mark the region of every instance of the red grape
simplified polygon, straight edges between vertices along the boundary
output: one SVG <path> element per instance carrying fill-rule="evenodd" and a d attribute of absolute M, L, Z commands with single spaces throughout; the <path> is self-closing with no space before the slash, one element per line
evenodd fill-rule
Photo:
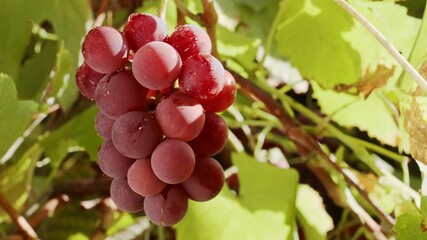
<path fill-rule="evenodd" d="M 95 71 L 91 68 L 84 62 L 81 66 L 77 69 L 75 77 L 76 77 L 76 84 L 80 91 L 82 95 L 91 100 L 95 100 L 95 90 L 97 86 L 99 81 L 106 75 Z"/>
<path fill-rule="evenodd" d="M 85 61 L 91 68 L 100 73 L 111 73 L 123 68 L 127 60 L 127 54 L 128 48 L 125 40 L 121 33 L 115 29 L 111 27 L 104 26 L 100 26 L 93 29 L 87 34 L 83 43 L 82 51 Z"/>
<path fill-rule="evenodd" d="M 129 48 L 135 52 L 141 47 L 147 43 L 153 41 L 163 41 L 167 36 L 168 29 L 164 21 L 158 17 L 154 15 L 145 13 L 135 13 L 130 15 L 128 19 L 128 23 L 124 27 L 124 34 L 129 44 Z"/>
<path fill-rule="evenodd" d="M 157 146 L 153 152 L 151 158 L 151 164 L 153 171 L 158 178 L 162 181 L 169 184 L 176 184 L 182 182 L 190 176 L 194 168 L 195 164 L 195 156 L 193 151 L 189 145 L 183 141 L 175 139 L 166 139 Z"/>
<path fill-rule="evenodd" d="M 225 71 L 225 82 L 222 90 L 216 96 L 211 99 L 207 100 L 200 99 L 199 101 L 205 110 L 205 111 L 220 112 L 221 112 L 225 110 L 232 105 L 236 97 L 236 83 L 234 78 L 231 73 L 226 70 Z"/>
<path fill-rule="evenodd" d="M 198 201 L 207 201 L 213 199 L 221 190 L 224 184 L 224 175 L 223 170 L 221 166 L 215 159 L 208 157 L 201 158 L 197 158 L 195 168 L 191 176 L 185 181 L 181 184 L 191 200 Z"/>
<path fill-rule="evenodd" d="M 101 112 L 100 111 L 96 113 L 95 120 L 95 128 L 98 133 L 103 139 L 107 139 L 111 138 L 111 133 L 113 125 L 115 121 L 115 120 L 109 118 Z"/>
<path fill-rule="evenodd" d="M 96 89 L 95 99 L 100 111 L 111 119 L 115 119 L 124 113 L 132 111 L 146 110 L 147 106 L 147 97 L 148 90 L 140 85 L 134 78 L 132 74 L 128 70 L 123 70 L 117 73 L 107 75 L 100 81 Z"/>
<path fill-rule="evenodd" d="M 149 159 L 139 159 L 129 168 L 127 176 L 128 183 L 132 190 L 140 195 L 145 196 L 153 196 L 158 194 L 165 188 L 166 184 L 158 179 L 151 168 L 151 164 Z"/>
<path fill-rule="evenodd" d="M 188 198 L 184 191 L 180 188 L 176 186 L 168 187 L 159 194 L 151 197 L 146 197 L 144 203 L 144 210 L 148 218 L 154 223 L 161 226 L 169 226 L 173 225 L 177 223 L 184 217 L 186 212 L 188 208 Z"/>
<path fill-rule="evenodd" d="M 99 167 L 104 174 L 112 178 L 126 178 L 129 167 L 135 162 L 135 160 L 127 157 L 118 152 L 114 146 L 111 140 L 106 140 L 101 146 L 98 153 L 98 163 Z"/>
<path fill-rule="evenodd" d="M 183 62 L 181 74 L 179 80 L 180 87 L 182 91 L 188 95 L 198 99 L 204 100 L 211 99 L 217 95 L 222 89 L 224 85 L 224 69 L 221 63 L 214 57 L 210 55 L 194 55 Z"/>
<path fill-rule="evenodd" d="M 228 133 L 228 129 L 227 125 L 220 115 L 210 112 L 205 113 L 205 123 L 203 128 L 200 134 L 194 139 L 187 143 L 192 147 L 195 154 L 199 156 L 211 156 L 216 154 L 220 152 L 225 146 L 227 142 Z"/>
<path fill-rule="evenodd" d="M 136 193 L 132 191 L 128 184 L 127 180 L 124 178 L 117 178 L 112 181 L 110 188 L 110 194 L 112 200 L 119 209 L 129 212 L 138 212 L 144 210 L 144 198 Z"/>
<path fill-rule="evenodd" d="M 163 100 L 157 105 L 155 113 L 157 121 L 164 133 L 169 138 L 173 138 L 188 141 L 195 138 L 202 130 L 205 120 L 205 115 L 202 106 L 194 99 L 185 95 L 180 92 L 175 92 L 167 98 Z"/>
<path fill-rule="evenodd" d="M 132 111 L 119 116 L 113 126 L 112 133 L 112 141 L 119 152 L 128 157 L 135 158 L 143 158 L 149 156 L 162 139 L 163 135 L 155 119 L 154 115 L 146 112 Z"/>
<path fill-rule="evenodd" d="M 178 77 L 180 73 L 182 63 L 178 52 L 172 47 L 166 43 L 157 41 L 154 41 L 146 44 L 138 50 L 135 54 L 132 65 L 133 74 L 139 83 L 146 88 L 153 90 L 160 90 L 171 86 Z"/>
<path fill-rule="evenodd" d="M 212 46 L 209 36 L 204 29 L 198 26 L 194 25 L 182 25 L 177 27 L 173 33 L 166 41 L 175 48 L 179 53 L 183 61 L 194 55 L 203 54 L 210 54 Z"/>

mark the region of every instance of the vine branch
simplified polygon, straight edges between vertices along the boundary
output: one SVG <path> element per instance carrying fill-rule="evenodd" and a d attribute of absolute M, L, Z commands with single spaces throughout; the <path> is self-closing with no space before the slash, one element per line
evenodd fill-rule
<path fill-rule="evenodd" d="M 160 3 L 158 13 L 159 18 L 162 18 L 160 19 L 165 20 L 166 16 L 168 1 L 169 0 L 161 0 Z"/>
<path fill-rule="evenodd" d="M 25 218 L 18 213 L 5 197 L 1 192 L 0 194 L 0 206 L 7 212 L 11 219 L 19 229 L 25 236 L 28 239 L 35 240 L 40 239 L 34 230 Z"/>
<path fill-rule="evenodd" d="M 403 57 L 390 41 L 377 29 L 360 13 L 352 6 L 344 0 L 335 0 L 338 5 L 339 5 L 365 27 L 366 30 L 370 32 L 389 53 L 401 66 L 413 79 L 422 90 L 427 93 L 427 82 L 419 73 L 408 61 L 405 57 Z"/>

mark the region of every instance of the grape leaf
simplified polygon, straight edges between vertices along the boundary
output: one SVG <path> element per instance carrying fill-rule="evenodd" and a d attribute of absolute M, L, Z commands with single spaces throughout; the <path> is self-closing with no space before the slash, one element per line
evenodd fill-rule
<path fill-rule="evenodd" d="M 333 229 L 334 225 L 332 219 L 327 212 L 323 204 L 323 200 L 319 193 L 308 185 L 300 184 L 298 188 L 296 203 L 297 208 L 298 212 L 298 219 L 304 232 L 304 239 L 310 240 L 314 240 L 327 239 L 327 232 Z"/>
<path fill-rule="evenodd" d="M 289 58 L 290 62 L 297 67 L 305 78 L 316 81 L 324 88 L 332 88 L 338 85 L 352 85 L 361 80 L 366 80 L 368 75 L 376 71 L 380 64 L 391 70 L 398 65 L 394 60 L 368 32 L 333 1 L 325 0 L 314 1 L 310 0 L 301 1 L 297 0 L 285 1 L 283 17 L 279 25 L 276 37 L 279 53 Z M 420 25 L 420 21 L 407 15 L 406 8 L 390 2 L 372 2 L 359 0 L 350 2 L 371 22 L 392 41 L 395 46 L 404 54 L 408 55 L 415 39 Z M 374 81 L 371 88 L 378 87 L 378 82 Z M 393 76 L 397 77 L 401 71 L 400 67 Z M 383 79 L 382 84 L 388 82 Z M 370 83 L 365 81 L 365 85 Z"/>
<path fill-rule="evenodd" d="M 400 108 L 403 118 L 404 127 L 409 136 L 410 151 L 414 158 L 424 163 L 427 163 L 427 133 L 425 130 L 427 126 L 427 93 L 418 87 L 414 80 L 407 74 L 406 74 L 401 78 L 400 87 L 403 93 L 400 96 Z M 427 18 L 424 17 L 417 42 L 413 50 L 410 58 L 410 62 L 415 68 L 419 68 L 424 78 L 426 78 L 427 76 L 425 69 L 427 66 L 425 62 L 427 59 L 426 50 L 425 46 L 427 45 Z M 427 6 L 423 14 L 426 16 Z"/>
<path fill-rule="evenodd" d="M 24 85 L 33 90 L 29 92 L 35 92 L 39 85 L 31 82 L 18 82 L 20 80 L 29 80 L 25 78 L 17 78 L 22 70 L 32 70 L 30 69 L 22 69 L 21 62 L 24 57 L 26 48 L 30 39 L 32 28 L 32 23 L 40 24 L 44 21 L 49 22 L 52 26 L 54 32 L 60 40 L 64 40 L 64 47 L 69 51 L 71 59 L 71 66 L 68 73 L 70 79 L 74 79 L 74 72 L 78 64 L 81 40 L 86 32 L 85 26 L 90 14 L 87 0 L 34 0 L 30 1 L 22 0 L 13 1 L 7 0 L 0 0 L 0 20 L 0 32 L 7 33 L 0 38 L 0 71 L 11 75 L 17 82 L 17 85 Z M 76 97 L 76 87 L 70 84 L 63 90 L 73 92 Z M 39 82 L 45 79 L 35 79 L 34 81 Z M 47 63 L 44 68 L 51 68 Z M 48 63 L 47 58 L 43 60 Z M 69 107 L 69 104 L 64 107 Z"/>
<path fill-rule="evenodd" d="M 94 106 L 93 106 L 72 119 L 58 129 L 44 137 L 41 141 L 41 146 L 45 149 L 47 156 L 51 158 L 53 168 L 57 168 L 68 152 L 80 151 L 84 150 L 89 154 L 89 158 L 93 160 L 97 160 L 97 151 L 102 142 L 101 138 L 98 136 L 94 127 L 94 118 L 98 109 Z"/>
<path fill-rule="evenodd" d="M 16 209 L 20 211 L 29 196 L 32 183 L 33 176 L 37 161 L 42 153 L 42 148 L 37 144 L 31 147 L 20 157 L 14 161 L 10 161 L 3 165 L 0 165 L 0 191 L 14 207 Z M 0 207 L 0 223 L 9 220 L 8 216 Z"/>
<path fill-rule="evenodd" d="M 383 143 L 393 146 L 399 146 L 403 149 L 407 149 L 406 142 L 402 140 L 403 133 L 399 126 L 398 119 L 396 119 L 392 110 L 385 100 L 380 94 L 380 92 L 375 91 L 366 99 L 361 96 L 356 96 L 345 93 L 339 93 L 332 90 L 324 90 L 315 83 L 311 84 L 314 92 L 313 97 L 317 99 L 323 113 L 330 116 L 336 122 L 342 126 L 349 127 L 357 127 L 361 130 L 367 132 L 369 136 L 377 139 Z"/>
<path fill-rule="evenodd" d="M 397 216 L 396 223 L 393 229 L 397 234 L 397 240 L 418 239 L 427 239 L 427 233 L 425 223 L 426 219 L 424 214 L 427 208 L 427 197 L 423 196 L 421 199 L 421 210 L 416 207 L 413 203 L 408 201 L 401 205 L 397 212 Z"/>
<path fill-rule="evenodd" d="M 16 139 L 22 134 L 29 125 L 32 119 L 33 114 L 37 111 L 37 105 L 35 102 L 27 100 L 28 101 L 21 101 L 17 99 L 17 94 L 15 86 L 13 80 L 10 76 L 0 73 L 0 116 L 2 116 L 0 119 L 0 136 L 3 138 L 0 142 L 0 156 L 3 156 Z"/>
<path fill-rule="evenodd" d="M 295 203 L 298 180 L 298 175 L 296 171 L 292 169 L 279 169 L 268 164 L 259 162 L 244 153 L 233 154 L 233 161 L 239 169 L 239 173 L 240 193 L 238 197 L 234 196 L 229 189 L 225 186 L 220 195 L 210 201 L 201 203 L 191 202 L 187 213 L 183 221 L 176 225 L 177 233 L 177 239 L 194 240 L 204 239 L 205 240 L 226 240 L 231 239 L 235 240 L 260 239 L 282 240 L 291 238 L 293 225 L 296 214 Z"/>

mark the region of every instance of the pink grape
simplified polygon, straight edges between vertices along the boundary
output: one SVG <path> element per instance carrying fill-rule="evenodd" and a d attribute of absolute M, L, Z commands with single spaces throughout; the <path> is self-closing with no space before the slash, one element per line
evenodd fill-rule
<path fill-rule="evenodd" d="M 183 61 L 194 55 L 203 54 L 211 54 L 212 44 L 209 36 L 204 29 L 196 25 L 182 25 L 177 27 L 173 33 L 166 41 L 175 48 L 179 53 Z"/>
<path fill-rule="evenodd" d="M 221 63 L 214 57 L 210 55 L 194 55 L 183 62 L 181 73 L 179 80 L 179 84 L 182 91 L 186 94 L 193 97 L 198 100 L 206 100 L 211 99 L 217 95 L 222 89 L 225 81 L 224 76 L 224 69 Z"/>
<path fill-rule="evenodd" d="M 113 125 L 112 134 L 112 141 L 119 152 L 128 157 L 135 158 L 144 158 L 151 154 L 155 147 L 159 144 L 163 137 L 162 131 L 159 127 L 153 114 L 145 112 L 133 111 L 124 114 L 119 117 Z"/>
<path fill-rule="evenodd" d="M 129 212 L 133 213 L 142 211 L 144 208 L 144 197 L 143 197 L 132 191 L 128 184 L 127 180 L 124 178 L 117 178 L 112 181 L 110 188 L 110 194 L 112 200 L 119 209 Z"/>
<path fill-rule="evenodd" d="M 91 68 L 100 73 L 104 73 L 105 74 L 114 72 L 124 67 L 127 60 L 127 53 L 128 49 L 126 41 L 120 32 L 115 29 L 111 27 L 104 26 L 100 26 L 95 28 L 88 32 L 83 43 L 82 51 L 85 61 Z"/>
<path fill-rule="evenodd" d="M 76 84 L 80 91 L 82 95 L 91 100 L 95 100 L 95 90 L 97 86 L 99 81 L 106 75 L 95 71 L 91 68 L 84 62 L 81 66 L 77 69 L 75 77 L 76 77 Z"/>
<path fill-rule="evenodd" d="M 164 133 L 169 138 L 180 139 L 186 141 L 194 139 L 202 130 L 205 120 L 205 115 L 202 106 L 194 99 L 185 95 L 180 92 L 175 92 L 165 99 L 164 99 L 157 105 L 155 113 L 156 119 Z"/>
<path fill-rule="evenodd" d="M 112 178 L 126 178 L 128 170 L 135 160 L 127 157 L 123 155 L 119 152 L 117 150 L 114 146 L 111 140 L 106 140 L 101 146 L 98 153 L 98 163 L 99 167 L 104 174 Z"/>
<path fill-rule="evenodd" d="M 192 147 L 195 154 L 199 156 L 211 156 L 216 154 L 220 152 L 225 146 L 227 142 L 228 133 L 228 129 L 227 125 L 220 115 L 210 112 L 205 113 L 205 123 L 203 128 L 200 134 L 194 139 L 187 143 Z"/>
<path fill-rule="evenodd" d="M 177 186 L 170 186 L 157 195 L 145 198 L 144 205 L 144 210 L 148 218 L 154 223 L 161 226 L 170 226 L 175 224 L 179 222 L 185 215 L 187 211 L 188 207 L 188 198 L 186 194 L 182 189 Z"/>
<path fill-rule="evenodd" d="M 145 196 L 153 196 L 158 194 L 165 188 L 166 184 L 157 178 L 152 169 L 151 164 L 149 159 L 139 159 L 129 168 L 127 176 L 128 183 L 132 190 L 140 195 Z"/>
<path fill-rule="evenodd" d="M 169 184 L 176 184 L 182 182 L 188 178 L 191 174 L 194 168 L 195 164 L 195 156 L 193 151 L 189 145 L 183 141 L 175 139 L 166 139 L 157 146 L 154 150 L 151 157 L 151 164 L 154 174 L 162 181 Z"/>
<path fill-rule="evenodd" d="M 206 110 L 204 111 L 221 112 L 225 110 L 232 105 L 236 97 L 236 83 L 234 78 L 230 72 L 226 70 L 225 71 L 225 82 L 222 90 L 214 97 L 212 99 L 206 100 L 201 99 L 200 102 L 203 107 Z"/>
<path fill-rule="evenodd" d="M 208 157 L 204 157 L 200 158 L 197 158 L 195 168 L 191 176 L 185 181 L 181 184 L 191 200 L 198 201 L 207 201 L 213 199 L 221 190 L 224 184 L 224 175 L 223 170 L 221 166 L 215 159 Z"/>
<path fill-rule="evenodd" d="M 111 133 L 113 125 L 115 121 L 115 120 L 108 118 L 106 115 L 99 111 L 96 115 L 95 118 L 95 128 L 98 133 L 103 139 L 107 139 L 111 138 Z"/>
<path fill-rule="evenodd" d="M 129 44 L 129 48 L 135 52 L 141 47 L 147 43 L 153 41 L 163 41 L 167 36 L 168 29 L 164 21 L 158 17 L 154 15 L 145 13 L 134 13 L 129 16 L 127 24 L 124 27 L 124 34 Z"/>
<path fill-rule="evenodd" d="M 134 78 L 132 74 L 128 70 L 123 70 L 117 73 L 107 75 L 100 81 L 96 89 L 95 99 L 100 111 L 111 119 L 115 119 L 124 113 L 132 111 L 144 111 L 147 107 L 147 97 L 148 90 L 140 85 Z"/>
<path fill-rule="evenodd" d="M 145 44 L 135 54 L 132 65 L 133 74 L 138 82 L 143 86 L 151 90 L 160 90 L 171 86 L 178 77 L 181 70 L 181 59 L 177 51 L 167 43 L 156 41 Z"/>

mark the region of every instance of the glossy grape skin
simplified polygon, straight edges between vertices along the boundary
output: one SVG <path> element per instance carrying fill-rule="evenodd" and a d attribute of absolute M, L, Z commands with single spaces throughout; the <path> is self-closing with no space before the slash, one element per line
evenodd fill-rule
<path fill-rule="evenodd" d="M 220 112 L 224 111 L 229 107 L 232 105 L 235 100 L 236 96 L 236 83 L 234 78 L 230 72 L 226 70 L 225 71 L 225 82 L 222 90 L 216 96 L 211 99 L 207 100 L 202 100 L 204 99 L 199 100 L 200 103 L 206 111 L 216 112 Z"/>
<path fill-rule="evenodd" d="M 181 90 L 186 94 L 193 97 L 198 100 L 206 100 L 211 99 L 217 95 L 222 89 L 225 81 L 224 76 L 224 69 L 221 63 L 214 57 L 210 55 L 195 55 L 185 60 L 182 66 L 181 74 L 179 80 L 179 85 Z"/>
<path fill-rule="evenodd" d="M 194 139 L 188 142 L 188 143 L 192 148 L 196 156 L 211 156 L 216 154 L 220 152 L 225 146 L 227 142 L 228 136 L 228 128 L 226 123 L 221 116 L 211 112 L 207 112 L 205 115 L 205 123 L 203 128 L 200 134 Z"/>
<path fill-rule="evenodd" d="M 114 124 L 112 130 L 112 141 L 119 152 L 128 157 L 136 159 L 149 156 L 162 139 L 163 135 L 161 130 L 159 127 L 153 114 L 145 112 L 133 111 L 124 114 L 119 117 Z"/>
<path fill-rule="evenodd" d="M 181 25 L 176 28 L 172 34 L 167 40 L 168 43 L 176 49 L 179 53 L 183 61 L 194 55 L 201 54 L 211 54 L 212 45 L 211 40 L 209 36 L 204 29 L 196 25 L 187 25 Z"/>
<path fill-rule="evenodd" d="M 147 97 L 148 90 L 140 85 L 133 76 L 132 73 L 126 70 L 123 70 L 117 73 L 106 75 L 99 83 L 96 89 L 95 100 L 100 111 L 111 119 L 115 119 L 124 113 L 132 111 L 144 111 L 147 107 Z"/>
<path fill-rule="evenodd" d="M 102 113 L 103 112 L 98 111 L 95 117 L 95 128 L 99 135 L 104 139 L 110 139 L 111 137 L 112 128 L 115 121 L 116 120 L 111 119 Z"/>
<path fill-rule="evenodd" d="M 185 181 L 181 184 L 190 199 L 201 202 L 210 200 L 217 196 L 221 190 L 224 184 L 225 180 L 223 170 L 221 166 L 215 159 L 208 157 L 203 157 L 201 158 L 197 158 L 195 168 L 191 176 Z"/>
<path fill-rule="evenodd" d="M 99 82 L 105 75 L 106 74 L 99 73 L 94 70 L 91 68 L 84 62 L 77 70 L 75 76 L 76 80 L 76 84 L 82 95 L 89 99 L 93 101 L 95 98 L 95 90 Z"/>
<path fill-rule="evenodd" d="M 158 17 L 154 15 L 145 13 L 134 13 L 129 16 L 128 21 L 124 27 L 124 34 L 129 44 L 129 48 L 135 52 L 140 48 L 146 44 L 153 41 L 163 41 L 167 36 L 168 30 L 166 25 L 164 21 Z"/>
<path fill-rule="evenodd" d="M 182 64 L 181 59 L 177 51 L 172 47 L 166 43 L 157 41 L 154 41 L 146 44 L 138 50 L 135 54 L 132 65 L 133 73 L 137 81 L 143 86 L 151 90 L 160 90 L 171 86 L 173 83 L 179 76 Z"/>
<path fill-rule="evenodd" d="M 144 203 L 144 210 L 148 218 L 154 223 L 160 226 L 171 226 L 177 223 L 182 220 L 186 213 L 188 208 L 188 198 L 186 194 L 182 189 L 177 186 L 167 186 L 160 194 L 150 197 L 146 197 Z"/>
<path fill-rule="evenodd" d="M 195 156 L 193 151 L 189 145 L 183 141 L 175 139 L 166 139 L 156 147 L 152 154 L 151 159 L 151 164 L 154 174 L 162 181 L 169 184 L 177 184 L 187 179 L 191 174 L 194 168 L 195 164 Z"/>
<path fill-rule="evenodd" d="M 106 175 L 112 178 L 126 178 L 129 167 L 136 161 L 123 155 L 117 151 L 112 142 L 110 138 L 104 142 L 101 146 L 98 152 L 98 165 L 102 172 Z"/>
<path fill-rule="evenodd" d="M 194 139 L 202 130 L 205 120 L 205 115 L 202 106 L 194 99 L 185 95 L 180 92 L 175 92 L 165 99 L 164 99 L 157 105 L 155 113 L 157 121 L 163 132 L 168 138 L 180 139 L 186 141 Z"/>
<path fill-rule="evenodd" d="M 153 196 L 158 194 L 165 188 L 166 184 L 158 179 L 154 173 L 151 167 L 150 159 L 139 159 L 129 168 L 127 176 L 128 183 L 132 190 L 142 196 Z"/>
<path fill-rule="evenodd" d="M 132 213 L 141 212 L 144 208 L 144 197 L 143 197 L 132 191 L 128 184 L 127 179 L 123 178 L 115 178 L 112 182 L 110 188 L 110 195 L 112 200 L 119 209 Z"/>
<path fill-rule="evenodd" d="M 93 69 L 97 72 L 106 74 L 114 72 L 123 68 L 127 60 L 127 53 L 128 49 L 126 41 L 120 32 L 115 29 L 111 27 L 104 26 L 100 26 L 95 28 L 88 32 L 83 43 L 82 50 L 83 56 L 87 64 Z"/>

